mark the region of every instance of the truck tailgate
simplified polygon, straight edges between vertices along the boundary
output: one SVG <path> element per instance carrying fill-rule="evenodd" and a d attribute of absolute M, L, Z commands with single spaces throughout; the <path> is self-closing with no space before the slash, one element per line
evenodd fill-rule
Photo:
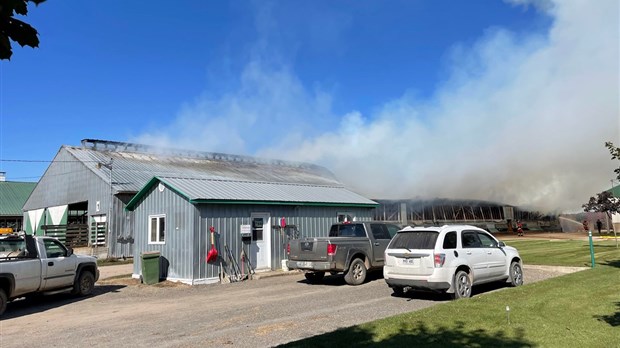
<path fill-rule="evenodd" d="M 327 253 L 327 245 L 329 242 L 329 240 L 321 238 L 303 238 L 305 239 L 291 240 L 290 245 L 290 250 L 289 259 L 292 260 L 317 261 L 326 261 L 328 256 Z"/>

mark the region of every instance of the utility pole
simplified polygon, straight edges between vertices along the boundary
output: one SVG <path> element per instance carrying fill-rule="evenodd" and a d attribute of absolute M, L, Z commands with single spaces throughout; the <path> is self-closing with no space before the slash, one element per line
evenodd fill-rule
<path fill-rule="evenodd" d="M 615 228 L 613 228 L 613 221 L 611 214 L 612 215 L 610 212 L 610 217 L 608 218 L 612 219 L 612 227 L 614 231 L 614 236 L 616 243 L 616 248 L 620 247 L 618 245 L 618 243 L 617 232 Z M 610 192 L 612 199 L 616 198 L 614 194 L 614 181 L 616 181 L 615 179 L 611 179 L 611 188 Z"/>

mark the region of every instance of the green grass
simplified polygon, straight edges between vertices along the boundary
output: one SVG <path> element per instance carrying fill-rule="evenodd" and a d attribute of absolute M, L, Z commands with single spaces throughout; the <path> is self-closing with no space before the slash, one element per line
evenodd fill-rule
<path fill-rule="evenodd" d="M 620 250 L 615 248 L 615 243 L 598 242 L 595 246 L 597 260 L 595 268 L 519 287 L 484 293 L 471 299 L 448 301 L 426 309 L 342 329 L 285 345 L 292 347 L 376 346 L 387 347 L 420 346 L 427 347 L 620 347 Z M 589 265 L 590 259 L 588 242 L 574 241 L 551 242 L 545 241 L 518 240 L 507 243 L 518 248 L 526 263 L 578 266 Z M 505 306 L 510 306 L 510 318 L 508 318 Z"/>
<path fill-rule="evenodd" d="M 572 266 L 591 266 L 591 261 L 590 250 L 588 241 L 570 240 L 505 240 L 506 244 L 517 248 L 523 260 L 524 264 L 543 265 Z M 595 257 L 595 264 L 603 264 L 620 260 L 620 249 L 616 248 L 615 241 L 611 240 L 593 242 Z"/>

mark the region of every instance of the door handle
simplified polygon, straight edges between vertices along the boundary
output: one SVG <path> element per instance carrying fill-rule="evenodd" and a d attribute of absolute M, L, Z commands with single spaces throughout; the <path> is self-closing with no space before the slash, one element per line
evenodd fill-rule
<path fill-rule="evenodd" d="M 54 262 L 50 261 L 49 263 L 48 261 L 48 266 L 53 266 L 54 264 Z"/>
<path fill-rule="evenodd" d="M 466 253 L 467 255 L 471 255 L 473 253 L 471 251 L 467 251 Z"/>
<path fill-rule="evenodd" d="M 379 246 L 381 244 L 379 242 L 375 242 L 374 244 L 375 246 Z"/>

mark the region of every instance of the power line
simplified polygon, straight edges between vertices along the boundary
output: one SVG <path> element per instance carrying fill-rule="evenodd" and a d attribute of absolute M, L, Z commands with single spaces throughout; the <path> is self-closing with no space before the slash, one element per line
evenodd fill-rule
<path fill-rule="evenodd" d="M 0 162 L 8 162 L 29 163 L 50 163 L 54 162 L 67 163 L 74 163 L 78 162 L 87 163 L 91 162 L 92 163 L 97 163 L 102 161 L 93 160 L 91 161 L 83 160 L 85 161 L 75 160 L 35 160 L 13 159 L 0 159 Z"/>

